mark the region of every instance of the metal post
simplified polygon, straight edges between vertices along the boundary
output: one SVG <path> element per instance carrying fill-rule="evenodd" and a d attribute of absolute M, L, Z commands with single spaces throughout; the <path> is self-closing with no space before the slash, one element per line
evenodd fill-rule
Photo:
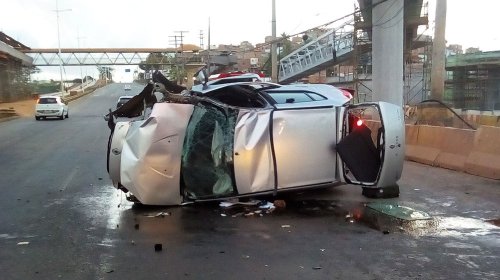
<path fill-rule="evenodd" d="M 211 73 L 211 64 L 210 59 L 211 43 L 210 38 L 211 40 L 210 20 L 210 16 L 208 19 L 208 52 L 207 61 L 208 65 L 207 74 L 209 77 Z"/>
<path fill-rule="evenodd" d="M 272 0 L 272 39 L 273 41 L 271 47 L 271 69 L 272 67 L 271 74 L 271 78 L 272 82 L 276 83 L 278 82 L 277 73 L 277 53 L 276 32 L 276 17 L 275 0 Z"/>
<path fill-rule="evenodd" d="M 61 53 L 60 34 L 59 15 L 60 12 L 69 11 L 71 11 L 71 9 L 59 10 L 58 1 L 59 0 L 56 0 L 56 10 L 55 10 L 57 18 L 57 26 L 58 46 L 59 65 L 60 75 L 60 89 L 62 97 L 64 94 L 63 75 L 62 72 L 62 60 Z"/>
<path fill-rule="evenodd" d="M 80 71 L 81 83 L 81 87 L 82 93 L 85 93 L 84 86 L 83 73 L 82 69 L 81 62 L 79 63 L 80 65 Z M 77 38 L 78 44 L 78 48 L 80 48 L 80 39 L 86 38 L 84 37 L 79 37 L 79 31 L 77 31 Z"/>

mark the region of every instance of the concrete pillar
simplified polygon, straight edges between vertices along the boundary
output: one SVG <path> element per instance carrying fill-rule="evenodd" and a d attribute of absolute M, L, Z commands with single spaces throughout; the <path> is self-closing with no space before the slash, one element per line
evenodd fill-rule
<path fill-rule="evenodd" d="M 445 55 L 446 43 L 445 39 L 446 17 L 446 12 L 447 0 L 437 0 L 436 3 L 435 26 L 435 30 L 433 42 L 432 58 L 431 75 L 431 99 L 443 100 L 444 91 L 445 69 Z"/>
<path fill-rule="evenodd" d="M 373 85 L 372 89 L 373 93 L 372 101 L 384 101 L 403 106 L 403 54 L 404 32 L 404 0 L 389 0 L 375 6 L 372 11 L 372 18 L 373 30 L 372 41 L 373 45 L 372 50 L 373 70 L 372 79 Z M 374 0 L 374 4 L 381 2 L 383 0 Z"/>
<path fill-rule="evenodd" d="M 187 89 L 191 89 L 194 83 L 193 76 L 194 78 L 194 75 L 200 68 L 201 67 L 205 66 L 205 64 L 187 64 L 185 65 L 186 77 L 187 77 L 186 86 Z"/>

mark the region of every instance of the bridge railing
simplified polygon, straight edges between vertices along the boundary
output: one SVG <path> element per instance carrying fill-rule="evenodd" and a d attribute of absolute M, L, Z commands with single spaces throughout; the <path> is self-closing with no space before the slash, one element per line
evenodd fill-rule
<path fill-rule="evenodd" d="M 347 22 L 337 28 L 332 29 L 300 48 L 294 51 L 282 59 L 280 60 L 278 77 L 279 82 L 283 82 L 301 78 L 310 70 L 320 66 L 323 64 L 330 63 L 338 57 L 345 55 L 352 51 L 354 47 L 353 32 L 345 27 L 352 26 L 352 22 Z"/>

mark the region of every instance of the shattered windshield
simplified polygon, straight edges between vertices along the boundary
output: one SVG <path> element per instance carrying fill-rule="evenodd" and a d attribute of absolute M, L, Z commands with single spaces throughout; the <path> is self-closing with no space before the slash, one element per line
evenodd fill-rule
<path fill-rule="evenodd" d="M 233 145 L 234 131 L 238 110 L 226 107 L 220 107 L 208 102 L 199 103 L 195 108 L 187 128 L 182 157 L 182 178 L 184 182 L 184 192 L 190 198 L 209 198 L 231 194 L 235 193 L 234 183 L 233 156 Z"/>

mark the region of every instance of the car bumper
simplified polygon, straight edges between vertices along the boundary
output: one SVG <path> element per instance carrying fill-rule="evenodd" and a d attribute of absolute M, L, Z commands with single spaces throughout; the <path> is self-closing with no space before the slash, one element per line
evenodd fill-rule
<path fill-rule="evenodd" d="M 63 114 L 63 110 L 38 110 L 35 112 L 35 116 L 38 117 L 59 117 Z"/>

